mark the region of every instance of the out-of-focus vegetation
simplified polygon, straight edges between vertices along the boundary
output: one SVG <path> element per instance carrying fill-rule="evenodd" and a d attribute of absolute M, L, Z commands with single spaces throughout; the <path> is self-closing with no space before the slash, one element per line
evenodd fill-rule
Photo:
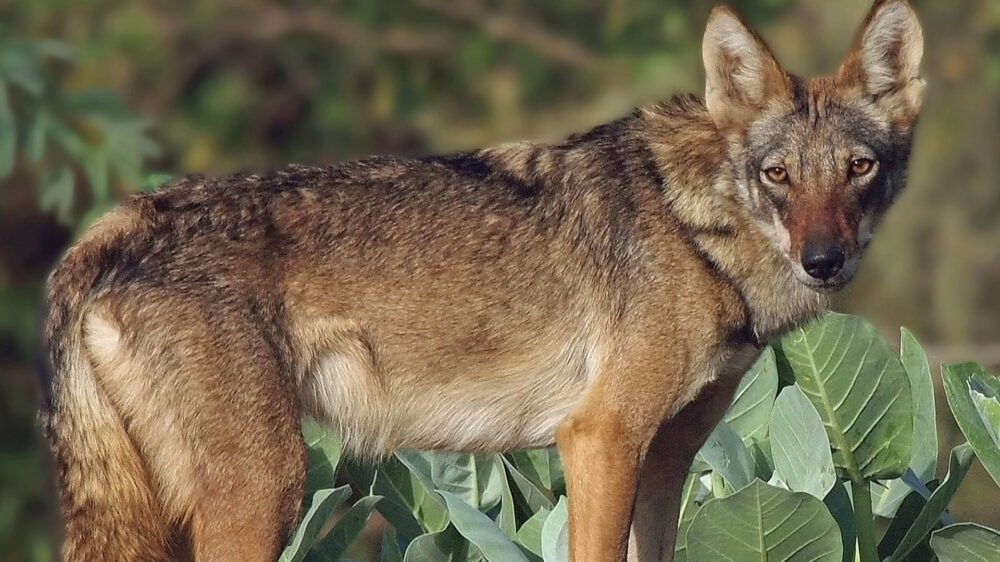
<path fill-rule="evenodd" d="M 50 486 L 34 421 L 40 288 L 45 274 L 79 227 L 120 197 L 143 187 L 145 175 L 274 168 L 289 162 L 329 162 L 376 152 L 413 153 L 444 151 L 521 138 L 553 139 L 627 113 L 634 106 L 702 88 L 700 37 L 712 0 L 368 0 L 290 1 L 12 0 L 0 3 L 0 405 L 0 560 L 51 558 Z M 912 1 L 924 23 L 927 47 L 924 66 L 930 88 L 915 147 L 909 187 L 883 225 L 858 277 L 838 307 L 867 315 L 883 327 L 911 326 L 927 345 L 932 361 L 966 359 L 1000 365 L 1000 168 L 1000 0 Z M 744 0 L 733 2 L 760 29 L 789 70 L 803 74 L 826 73 L 834 69 L 869 5 L 869 0 Z M 1000 515 L 982 497 L 997 497 L 991 482 L 976 465 L 952 506 L 960 517 L 1000 526 Z M 944 423 L 939 444 L 944 452 L 961 441 L 955 426 Z"/>

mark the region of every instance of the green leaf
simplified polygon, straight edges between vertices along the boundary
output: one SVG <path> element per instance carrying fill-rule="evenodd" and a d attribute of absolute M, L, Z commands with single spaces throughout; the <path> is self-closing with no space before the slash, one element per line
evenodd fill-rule
<path fill-rule="evenodd" d="M 111 197 L 111 185 L 109 181 L 109 155 L 107 150 L 102 144 L 89 149 L 86 155 L 81 162 L 87 176 L 89 182 L 92 195 L 95 201 L 99 202 L 108 201 Z"/>
<path fill-rule="evenodd" d="M 15 84 L 28 93 L 34 96 L 41 94 L 44 88 L 44 81 L 42 73 L 42 62 L 39 56 L 37 45 L 33 40 L 16 39 L 6 43 L 0 51 L 0 80 Z"/>
<path fill-rule="evenodd" d="M 890 555 L 898 548 L 900 543 L 923 508 L 927 504 L 927 500 L 916 491 L 911 491 L 903 500 L 896 511 L 896 515 L 889 521 L 889 525 L 878 544 L 878 552 L 879 560 L 888 560 Z M 918 554 L 920 549 L 912 554 Z"/>
<path fill-rule="evenodd" d="M 900 504 L 895 515 L 890 522 L 878 545 L 879 560 L 887 560 L 898 547 L 906 534 L 926 504 L 926 500 L 919 492 L 911 491 Z M 909 558 L 919 560 L 930 560 L 930 548 L 925 539 L 916 549 L 911 551 Z"/>
<path fill-rule="evenodd" d="M 939 486 L 935 489 L 915 520 L 908 530 L 889 559 L 895 562 L 899 562 L 905 559 L 906 555 L 918 546 L 934 528 L 940 516 L 945 510 L 965 476 L 974 458 L 972 448 L 966 443 L 956 447 L 951 451 L 948 474 Z"/>
<path fill-rule="evenodd" d="M 397 451 L 394 455 L 419 481 L 426 490 L 435 490 L 435 484 L 433 480 L 432 453 L 420 452 L 411 452 Z"/>
<path fill-rule="evenodd" d="M 566 496 L 561 496 L 552 512 L 544 522 L 541 539 L 542 559 L 546 562 L 565 562 L 568 558 L 568 506 Z"/>
<path fill-rule="evenodd" d="M 837 481 L 829 444 L 820 415 L 796 384 L 784 388 L 777 398 L 771 415 L 770 434 L 775 471 L 792 491 L 808 493 L 822 501 Z"/>
<path fill-rule="evenodd" d="M 0 179 L 2 179 L 10 174 L 13 169 L 15 162 L 17 147 L 17 124 L 8 99 L 7 88 L 0 82 Z"/>
<path fill-rule="evenodd" d="M 930 543 L 940 562 L 996 562 L 1000 551 L 1000 532 L 983 526 L 971 523 L 960 523 L 943 528 L 933 533 Z"/>
<path fill-rule="evenodd" d="M 552 498 L 534 484 L 530 479 L 520 472 L 512 462 L 508 460 L 506 456 L 500 455 L 514 484 L 514 498 L 521 505 L 523 509 L 529 513 L 536 513 L 543 509 L 550 510 L 554 507 L 554 502 Z"/>
<path fill-rule="evenodd" d="M 453 493 L 481 511 L 487 511 L 501 502 L 502 490 L 506 477 L 502 463 L 495 455 L 475 455 L 460 453 L 436 453 L 431 456 L 431 477 L 437 489 Z"/>
<path fill-rule="evenodd" d="M 44 107 L 37 110 L 29 128 L 25 144 L 25 153 L 27 157 L 31 162 L 36 163 L 40 162 L 45 152 L 49 121 L 52 117 L 48 110 Z"/>
<path fill-rule="evenodd" d="M 509 482 L 506 475 L 506 471 L 502 456 L 498 454 L 490 455 L 491 462 L 495 468 L 490 469 L 499 475 L 500 495 L 500 508 L 495 520 L 498 526 L 504 534 L 510 538 L 514 538 L 516 534 L 517 529 L 515 504 Z"/>
<path fill-rule="evenodd" d="M 164 173 L 154 173 L 149 175 L 144 179 L 139 187 L 140 191 L 145 192 L 151 192 L 169 183 L 173 179 L 172 175 Z"/>
<path fill-rule="evenodd" d="M 343 486 L 338 488 L 317 490 L 314 494 L 309 508 L 291 540 L 279 559 L 280 562 L 299 562 L 303 559 L 315 541 L 318 535 L 333 513 L 350 495 L 351 491 L 349 486 Z"/>
<path fill-rule="evenodd" d="M 446 503 L 451 517 L 452 523 L 461 535 L 480 550 L 485 558 L 491 562 L 511 562 L 522 561 L 527 562 L 527 558 L 515 544 L 501 532 L 489 517 L 475 509 L 460 497 L 447 491 L 438 491 Z"/>
<path fill-rule="evenodd" d="M 305 488 L 307 495 L 322 488 L 327 488 L 335 484 L 337 468 L 341 457 L 341 443 L 339 437 L 334 433 L 310 418 L 304 418 L 301 430 L 306 447 L 308 466 Z"/>
<path fill-rule="evenodd" d="M 519 471 L 530 479 L 540 488 L 556 493 L 564 491 L 565 487 L 565 481 L 560 456 L 555 448 L 546 448 L 521 451 L 510 453 L 510 458 Z"/>
<path fill-rule="evenodd" d="M 970 394 L 977 411 L 994 444 L 1000 447 L 1000 403 L 996 396 L 989 396 L 975 389 L 970 388 Z"/>
<path fill-rule="evenodd" d="M 403 562 L 465 562 L 467 557 L 468 543 L 452 526 L 442 531 L 422 535 L 413 540 L 407 547 Z"/>
<path fill-rule="evenodd" d="M 61 167 L 46 171 L 43 175 L 38 201 L 41 211 L 52 212 L 61 223 L 67 224 L 71 222 L 75 191 L 74 190 L 74 179 L 72 171 L 65 167 Z"/>
<path fill-rule="evenodd" d="M 913 398 L 913 423 L 914 445 L 909 466 L 923 482 L 931 481 L 935 476 L 938 454 L 938 446 L 936 410 L 934 387 L 928 360 L 918 341 L 905 327 L 901 332 L 901 361 L 907 374 Z"/>
<path fill-rule="evenodd" d="M 782 341 L 782 349 L 799 387 L 814 405 L 824 423 L 829 441 L 833 447 L 833 460 L 840 476 L 860 482 L 866 479 L 885 479 L 898 477 L 905 471 L 911 457 L 913 420 L 911 395 L 907 376 L 899 358 L 891 350 L 872 325 L 857 317 L 829 313 L 819 320 L 787 334 Z"/>
<path fill-rule="evenodd" d="M 367 496 L 362 498 L 349 508 L 332 529 L 313 550 L 332 560 L 340 560 L 345 557 L 349 548 L 354 542 L 364 529 L 370 517 L 373 507 L 383 498 L 380 496 Z"/>
<path fill-rule="evenodd" d="M 687 533 L 693 520 L 701 506 L 697 501 L 699 495 L 706 496 L 708 491 L 701 481 L 702 473 L 689 473 L 682 489 L 681 502 L 674 548 L 674 562 L 685 562 L 687 558 Z"/>
<path fill-rule="evenodd" d="M 84 165 L 89 151 L 89 147 L 79 135 L 64 123 L 56 119 L 50 119 L 47 123 L 47 129 L 55 142 L 82 166 Z"/>
<path fill-rule="evenodd" d="M 551 512 L 549 509 L 543 508 L 528 519 L 517 532 L 515 536 L 515 541 L 526 549 L 530 553 L 536 555 L 541 561 L 542 553 L 542 534 L 545 522 Z"/>
<path fill-rule="evenodd" d="M 403 537 L 412 539 L 426 532 L 439 532 L 445 529 L 450 521 L 444 503 L 431 487 L 429 491 L 417 476 L 396 457 L 392 457 L 380 465 L 375 473 L 371 487 L 372 493 L 384 496 L 385 499 L 377 504 L 376 508 L 389 523 L 393 525 Z"/>
<path fill-rule="evenodd" d="M 808 494 L 784 490 L 756 481 L 728 497 L 710 500 L 699 510 L 687 534 L 688 559 L 692 561 L 743 562 L 750 560 L 787 561 L 842 562 L 842 549 L 840 533 L 834 520 L 821 501 Z"/>
<path fill-rule="evenodd" d="M 738 490 L 749 484 L 753 476 L 752 462 L 747 450 L 739 436 L 729 426 L 725 421 L 721 421 L 714 429 L 700 450 L 700 454 L 706 463 L 715 471 L 723 477 L 734 490 Z"/>
<path fill-rule="evenodd" d="M 778 387 L 778 375 L 775 360 L 774 350 L 768 346 L 742 379 L 734 394 L 731 405 L 723 418 L 742 439 L 748 448 L 753 443 L 759 443 L 767 439 L 769 422 Z"/>
<path fill-rule="evenodd" d="M 998 433 L 994 424 L 1000 421 L 992 418 L 993 409 L 988 403 L 996 400 L 1000 393 L 1000 380 L 986 374 L 981 365 L 968 364 L 944 366 L 942 372 L 946 397 L 956 422 L 983 465 L 996 483 L 1000 486 L 1000 446 L 993 436 Z"/>
<path fill-rule="evenodd" d="M 843 546 L 843 562 L 853 562 L 856 543 L 856 528 L 853 505 L 846 483 L 837 483 L 824 500 L 824 503 L 836 522 L 840 530 L 841 542 Z"/>
<path fill-rule="evenodd" d="M 935 477 L 938 447 L 935 396 L 929 364 L 924 352 L 915 338 L 908 330 L 901 329 L 900 357 L 909 381 L 913 399 L 913 447 L 909 467 L 923 483 L 929 481 Z M 872 489 L 873 512 L 878 515 L 891 518 L 902 501 L 911 490 L 910 486 L 901 478 L 881 482 L 882 486 L 877 486 Z"/>

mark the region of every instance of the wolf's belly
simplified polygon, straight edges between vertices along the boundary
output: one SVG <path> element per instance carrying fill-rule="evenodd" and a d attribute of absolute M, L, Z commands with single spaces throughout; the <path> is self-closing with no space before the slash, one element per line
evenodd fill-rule
<path fill-rule="evenodd" d="M 338 334 L 335 339 L 313 340 L 303 349 L 299 377 L 300 394 L 306 412 L 338 429 L 344 440 L 345 449 L 357 456 L 376 459 L 398 449 L 441 450 L 483 452 L 547 446 L 553 444 L 556 430 L 582 397 L 595 374 L 600 357 L 599 347 L 586 338 L 566 338 L 560 343 L 541 345 L 530 351 L 500 355 L 489 361 L 465 361 L 460 369 L 439 371 L 415 356 L 395 356 L 393 348 L 376 351 L 348 325 L 340 324 L 333 330 L 330 325 L 312 333 Z"/>

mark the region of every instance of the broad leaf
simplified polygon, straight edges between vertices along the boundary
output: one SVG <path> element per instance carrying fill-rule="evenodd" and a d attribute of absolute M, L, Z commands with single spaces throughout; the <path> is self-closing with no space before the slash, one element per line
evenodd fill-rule
<path fill-rule="evenodd" d="M 553 499 L 547 491 L 540 488 L 520 471 L 513 463 L 508 460 L 506 456 L 501 457 L 514 484 L 514 496 L 523 509 L 529 513 L 536 513 L 543 509 L 550 510 L 554 507 L 554 503 Z"/>
<path fill-rule="evenodd" d="M 972 449 L 967 443 L 955 447 L 951 453 L 948 474 L 942 482 L 931 495 L 889 559 L 895 562 L 903 561 L 906 556 L 918 546 L 934 528 L 939 518 L 951 500 L 965 476 L 974 458 Z"/>
<path fill-rule="evenodd" d="M 70 224 L 72 217 L 72 213 L 75 197 L 73 172 L 68 168 L 64 167 L 56 167 L 43 172 L 38 199 L 39 206 L 43 211 L 52 212 L 59 221 L 65 224 Z"/>
<path fill-rule="evenodd" d="M 303 560 L 322 529 L 333 513 L 350 495 L 351 491 L 349 486 L 343 486 L 335 489 L 324 489 L 316 491 L 313 495 L 309 508 L 287 547 L 279 558 L 279 562 L 298 562 Z"/>
<path fill-rule="evenodd" d="M 154 174 L 147 175 L 140 185 L 138 190 L 145 192 L 149 192 L 154 191 L 171 182 L 173 178 L 172 175 L 164 173 L 152 173 Z"/>
<path fill-rule="evenodd" d="M 900 357 L 909 381 L 913 400 L 913 447 L 909 467 L 922 484 L 935 478 L 938 448 L 935 397 L 933 384 L 928 361 L 924 352 L 915 338 L 908 330 L 901 329 Z M 911 487 L 901 478 L 881 482 L 882 486 L 872 486 L 873 512 L 878 515 L 891 518 L 906 495 L 910 492 Z"/>
<path fill-rule="evenodd" d="M 688 561 L 744 562 L 748 560 L 831 562 L 841 562 L 843 550 L 840 533 L 834 520 L 821 501 L 807 494 L 782 490 L 756 480 L 750 485 L 725 498 L 710 500 L 697 513 L 687 535 Z"/>
<path fill-rule="evenodd" d="M 899 358 L 890 349 L 871 324 L 857 317 L 829 313 L 819 320 L 786 335 L 782 342 L 782 348 L 799 386 L 815 407 L 824 423 L 829 441 L 833 447 L 833 461 L 841 477 L 855 480 L 896 478 L 905 471 L 911 457 L 913 420 L 911 395 L 907 376 Z"/>
<path fill-rule="evenodd" d="M 843 554 L 843 562 L 852 562 L 854 558 L 856 542 L 856 525 L 854 515 L 854 510 L 849 492 L 847 483 L 837 483 L 823 501 L 839 527 L 842 545 L 844 549 Z"/>
<path fill-rule="evenodd" d="M 460 453 L 436 453 L 431 456 L 431 477 L 436 489 L 453 493 L 481 511 L 486 511 L 500 504 L 503 486 L 506 476 L 502 463 L 498 459 L 498 455 L 475 455 Z"/>
<path fill-rule="evenodd" d="M 768 425 L 778 386 L 778 377 L 773 348 L 767 346 L 759 358 L 742 378 L 735 392 L 732 403 L 723 418 L 742 439 L 748 447 L 753 443 L 758 443 L 765 440 L 768 434 Z"/>
<path fill-rule="evenodd" d="M 446 528 L 450 520 L 443 500 L 405 465 L 396 456 L 379 465 L 372 486 L 372 493 L 386 497 L 376 507 L 386 520 L 394 526 L 402 537 L 413 538 L 425 532 L 439 532 Z"/>
<path fill-rule="evenodd" d="M 308 460 L 308 468 L 305 487 L 307 495 L 321 488 L 327 488 L 335 484 L 336 474 L 341 456 L 341 442 L 335 432 L 329 430 L 311 418 L 304 418 L 302 422 L 301 432 L 305 443 Z"/>
<path fill-rule="evenodd" d="M 314 549 L 314 551 L 330 560 L 340 560 L 345 557 L 349 548 L 364 529 L 370 517 L 373 508 L 382 498 L 378 496 L 367 496 L 355 502 L 340 519 L 329 533 L 319 543 Z"/>
<path fill-rule="evenodd" d="M 1000 395 L 1000 380 L 985 373 L 980 365 L 970 364 L 943 366 L 942 373 L 947 400 L 957 423 L 978 457 L 995 482 L 1000 486 L 1000 445 L 994 437 L 1000 430 L 995 424 L 1000 423 L 1000 418 L 994 419 L 991 412 L 995 411 L 991 405 Z"/>
<path fill-rule="evenodd" d="M 493 521 L 470 505 L 457 495 L 444 491 L 438 491 L 446 503 L 454 526 L 469 542 L 480 550 L 485 558 L 491 562 L 511 562 L 522 561 L 527 562 L 527 558 L 516 545 L 499 530 Z"/>
<path fill-rule="evenodd" d="M 775 402 L 771 417 L 770 431 L 772 455 L 776 472 L 791 491 L 808 493 L 822 501 L 837 481 L 831 453 L 822 421 L 812 404 L 795 384 L 784 388 Z"/>
<path fill-rule="evenodd" d="M 521 527 L 517 532 L 515 536 L 515 541 L 530 553 L 536 555 L 541 561 L 542 553 L 542 534 L 545 522 L 551 512 L 549 509 L 543 508 L 530 517 Z"/>
<path fill-rule="evenodd" d="M 416 538 L 408 545 L 404 557 L 404 562 L 465 562 L 468 556 L 468 543 L 452 526 L 442 531 L 422 535 Z"/>
<path fill-rule="evenodd" d="M 507 478 L 507 473 L 502 456 L 498 454 L 489 456 L 495 468 L 495 473 L 499 475 L 500 495 L 500 505 L 495 517 L 495 521 L 502 532 L 510 538 L 514 538 L 517 530 L 516 513 L 515 504 L 509 482 Z"/>
<path fill-rule="evenodd" d="M 565 492 L 565 480 L 561 461 L 558 452 L 554 447 L 544 449 L 534 449 L 515 452 L 510 454 L 510 458 L 519 471 L 526 476 L 540 488 L 556 493 Z"/>
<path fill-rule="evenodd" d="M 702 447 L 700 453 L 705 462 L 717 473 L 723 477 L 733 490 L 738 490 L 749 484 L 753 476 L 752 462 L 748 452 L 741 439 L 729 426 L 726 422 L 721 421 L 714 429 Z"/>
<path fill-rule="evenodd" d="M 568 522 L 567 501 L 566 497 L 562 496 L 549 516 L 544 523 L 541 537 L 542 555 L 544 562 L 565 562 L 568 558 Z"/>
<path fill-rule="evenodd" d="M 1000 551 L 1000 532 L 980 525 L 969 523 L 963 523 L 948 526 L 933 533 L 930 543 L 940 562 L 996 562 Z"/>
<path fill-rule="evenodd" d="M 915 491 L 911 491 L 900 504 L 895 515 L 891 520 L 888 527 L 879 542 L 877 550 L 880 560 L 888 560 L 890 555 L 898 548 L 905 535 L 919 515 L 926 503 L 926 499 L 920 494 Z M 910 559 L 921 560 L 931 560 L 929 543 L 925 539 L 909 555 Z"/>
<path fill-rule="evenodd" d="M 685 562 L 687 558 L 687 533 L 694 518 L 701 506 L 697 500 L 699 496 L 706 497 L 708 492 L 701 482 L 701 473 L 689 473 L 682 489 L 681 502 L 674 548 L 674 562 Z"/>
<path fill-rule="evenodd" d="M 902 363 L 907 374 L 913 399 L 913 425 L 914 445 L 909 466 L 923 482 L 928 482 L 935 477 L 938 455 L 938 442 L 934 386 L 927 357 L 920 345 L 912 334 L 904 328 L 901 332 L 900 354 Z"/>

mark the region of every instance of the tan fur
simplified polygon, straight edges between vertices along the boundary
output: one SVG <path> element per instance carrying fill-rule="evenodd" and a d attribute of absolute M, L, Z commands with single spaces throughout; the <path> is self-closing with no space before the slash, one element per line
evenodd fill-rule
<path fill-rule="evenodd" d="M 706 32 L 707 100 L 684 96 L 555 144 L 515 143 L 459 154 L 413 159 L 381 157 L 325 168 L 294 166 L 271 175 L 184 179 L 153 193 L 135 196 L 95 223 L 63 259 L 50 279 L 47 334 L 55 375 L 42 417 L 54 449 L 67 534 L 63 555 L 68 561 L 120 559 L 273 560 L 297 524 L 307 466 L 298 420 L 307 413 L 342 433 L 347 453 L 372 461 L 404 448 L 486 452 L 559 445 L 568 485 L 571 557 L 574 561 L 671 560 L 680 489 L 693 456 L 726 408 L 737 382 L 767 341 L 821 313 L 829 293 L 849 281 L 879 219 L 903 184 L 916 106 L 919 27 L 903 0 L 878 2 L 855 49 L 835 77 L 807 81 L 784 74 L 762 40 L 728 9 L 714 10 Z M 803 245 L 818 237 L 840 244 L 848 255 L 844 271 L 823 285 L 808 276 L 799 263 Z M 847 177 L 850 161 L 876 157 L 878 173 L 862 178 Z M 768 165 L 787 168 L 788 186 L 768 185 L 759 175 Z"/>

